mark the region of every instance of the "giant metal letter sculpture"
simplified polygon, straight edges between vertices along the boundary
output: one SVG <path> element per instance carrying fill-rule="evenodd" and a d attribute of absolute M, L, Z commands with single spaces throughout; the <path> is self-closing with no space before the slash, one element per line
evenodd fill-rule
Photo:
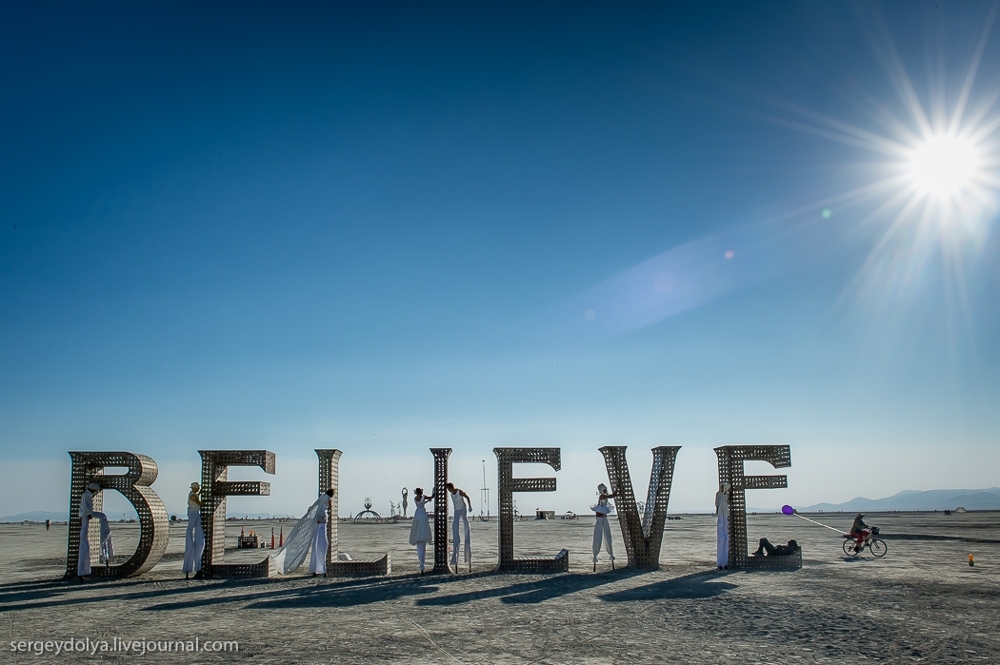
<path fill-rule="evenodd" d="M 557 471 L 561 468 L 561 448 L 493 448 L 498 460 L 499 532 L 498 536 L 499 556 L 497 571 L 506 572 L 561 572 L 568 571 L 569 562 L 568 551 L 564 549 L 553 559 L 515 559 L 513 544 L 513 492 L 556 491 L 556 478 L 513 478 L 513 463 L 542 463 L 547 464 Z"/>
<path fill-rule="evenodd" d="M 744 472 L 744 461 L 764 461 L 776 468 L 791 467 L 790 447 L 785 445 L 773 446 L 726 446 L 715 448 L 718 459 L 720 484 L 726 482 L 731 483 L 729 525 L 730 535 L 729 567 L 746 567 L 764 562 L 768 557 L 762 557 L 760 562 L 748 556 L 745 489 L 774 489 L 787 487 L 787 476 L 746 476 Z"/>
<path fill-rule="evenodd" d="M 81 519 L 79 515 L 80 500 L 88 482 L 97 482 L 103 490 L 115 490 L 121 493 L 136 510 L 139 522 L 139 542 L 133 555 L 122 564 L 92 567 L 92 575 L 99 577 L 123 577 L 141 574 L 156 566 L 165 551 L 169 540 L 168 518 L 163 503 L 150 486 L 157 477 L 158 467 L 151 457 L 125 452 L 68 452 L 72 459 L 69 531 L 66 577 L 76 576 L 80 542 Z M 96 527 L 89 529 L 91 552 L 100 551 L 99 531 Z M 128 471 L 121 475 L 105 475 L 104 467 L 127 467 Z M 103 492 L 94 496 L 94 510 L 99 511 L 103 508 Z"/>
<path fill-rule="evenodd" d="M 626 446 L 607 446 L 599 449 L 604 456 L 612 491 L 616 496 L 617 513 L 628 557 L 628 568 L 655 570 L 659 568 L 659 558 L 676 456 L 680 446 L 661 446 L 652 449 L 653 461 L 644 512 L 641 521 L 635 500 L 626 457 Z"/>
<path fill-rule="evenodd" d="M 446 488 L 448 472 L 448 461 L 452 448 L 432 448 L 430 450 L 434 458 L 434 566 L 431 572 L 436 573 L 451 572 L 448 554 L 448 523 L 450 495 Z"/>
<path fill-rule="evenodd" d="M 265 450 L 211 450 L 198 452 L 202 458 L 202 499 L 201 516 L 205 539 L 205 547 L 202 567 L 206 577 L 269 577 L 274 567 L 270 556 L 255 564 L 221 564 L 225 548 L 227 496 L 270 496 L 270 483 L 259 481 L 228 481 L 228 470 L 229 466 L 256 466 L 273 475 L 275 471 L 275 454 Z"/>
<path fill-rule="evenodd" d="M 339 511 L 339 460 L 343 452 L 336 449 L 315 449 L 319 462 L 319 494 L 333 488 L 335 492 L 332 498 L 327 528 L 329 547 L 327 551 L 327 574 L 337 576 L 360 576 L 387 575 L 391 572 L 391 562 L 389 553 L 374 561 L 340 561 L 338 557 L 339 551 L 338 515 Z"/>

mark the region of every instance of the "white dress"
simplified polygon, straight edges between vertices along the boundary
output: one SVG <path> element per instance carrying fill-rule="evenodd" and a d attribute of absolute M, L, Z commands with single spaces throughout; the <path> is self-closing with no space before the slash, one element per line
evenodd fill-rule
<path fill-rule="evenodd" d="M 415 512 L 412 520 L 409 541 L 410 545 L 415 545 L 421 542 L 426 543 L 432 541 L 432 534 L 429 525 L 429 518 L 426 510 L 425 505 L 429 500 L 426 496 L 415 497 Z"/>
<path fill-rule="evenodd" d="M 279 574 L 287 574 L 299 568 L 303 563 L 317 536 L 316 531 L 318 516 L 321 510 L 325 511 L 329 509 L 331 499 L 324 492 L 307 510 L 305 515 L 297 522 L 285 540 L 285 546 L 271 557 L 274 561 Z M 325 523 L 323 531 L 325 537 Z"/>
<path fill-rule="evenodd" d="M 87 576 L 91 574 L 91 558 L 89 536 L 89 526 L 93 512 L 93 494 L 91 490 L 87 489 L 82 493 L 79 511 L 79 516 L 81 519 L 81 524 L 77 572 L 79 577 Z"/>
<path fill-rule="evenodd" d="M 332 498 L 324 493 L 320 498 L 320 505 L 316 515 L 316 521 L 312 544 L 309 571 L 314 574 L 326 574 L 326 567 L 329 542 L 327 531 L 327 522 Z"/>
<path fill-rule="evenodd" d="M 424 495 L 415 498 L 415 511 L 411 526 L 409 541 L 411 545 L 415 544 L 419 563 L 419 569 L 422 574 L 425 567 L 426 551 L 427 543 L 433 539 L 429 525 L 429 518 L 424 505 L 430 500 Z"/>
<path fill-rule="evenodd" d="M 728 566 L 729 550 L 729 494 L 720 490 L 716 495 L 715 500 L 716 512 L 718 517 L 717 524 L 717 566 L 722 567 Z"/>

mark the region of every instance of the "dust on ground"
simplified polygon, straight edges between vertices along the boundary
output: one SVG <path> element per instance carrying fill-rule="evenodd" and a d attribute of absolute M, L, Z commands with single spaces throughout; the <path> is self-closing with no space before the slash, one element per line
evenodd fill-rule
<path fill-rule="evenodd" d="M 408 524 L 340 524 L 340 549 L 357 558 L 374 558 L 390 551 L 393 571 L 389 577 L 360 579 L 313 578 L 302 574 L 267 580 L 184 580 L 180 570 L 183 525 L 173 525 L 168 553 L 148 575 L 120 581 L 64 583 L 66 525 L 0 525 L 0 630 L 0 663 L 355 663 L 369 665 L 377 663 L 692 663 L 1000 663 L 1000 517 L 999 513 L 893 513 L 867 516 L 867 521 L 881 526 L 890 550 L 884 559 L 844 556 L 837 533 L 782 514 L 748 516 L 750 540 L 765 536 L 777 543 L 793 538 L 803 545 L 803 569 L 777 572 L 716 571 L 714 564 L 715 526 L 712 516 L 691 514 L 667 523 L 659 572 L 641 573 L 611 567 L 604 552 L 594 574 L 590 550 L 594 518 L 517 523 L 514 531 L 517 556 L 554 556 L 562 547 L 570 550 L 571 572 L 557 575 L 495 574 L 497 523 L 473 523 L 473 572 L 418 576 L 415 553 L 407 544 Z M 237 642 L 238 652 L 44 653 L 12 652 L 10 642 L 75 639 L 114 645 L 115 640 Z M 253 528 L 268 541 L 271 527 L 287 533 L 291 522 L 230 523 L 227 540 L 233 543 L 240 530 Z M 118 553 L 134 549 L 137 533 L 135 525 L 114 525 Z M 852 515 L 825 514 L 811 517 L 846 530 Z M 227 551 L 226 560 L 261 558 L 264 551 Z M 624 545 L 614 524 L 616 554 L 624 565 Z"/>

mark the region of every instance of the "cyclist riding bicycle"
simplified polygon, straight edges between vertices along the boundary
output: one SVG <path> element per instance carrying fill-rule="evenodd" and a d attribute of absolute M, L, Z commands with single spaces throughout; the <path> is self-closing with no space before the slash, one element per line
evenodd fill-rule
<path fill-rule="evenodd" d="M 859 551 L 870 534 L 870 527 L 863 520 L 864 515 L 859 513 L 855 517 L 851 528 L 850 535 L 856 541 L 855 552 Z"/>

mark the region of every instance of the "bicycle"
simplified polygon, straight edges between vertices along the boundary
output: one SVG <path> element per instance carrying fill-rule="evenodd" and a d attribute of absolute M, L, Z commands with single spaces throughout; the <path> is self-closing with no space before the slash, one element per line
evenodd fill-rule
<path fill-rule="evenodd" d="M 844 553 L 848 556 L 855 556 L 860 555 L 867 546 L 872 554 L 877 558 L 881 558 L 885 556 L 887 552 L 887 545 L 884 540 L 876 537 L 880 532 L 879 527 L 872 527 L 863 543 L 859 547 L 853 535 L 844 534 L 844 541 L 842 547 Z"/>

